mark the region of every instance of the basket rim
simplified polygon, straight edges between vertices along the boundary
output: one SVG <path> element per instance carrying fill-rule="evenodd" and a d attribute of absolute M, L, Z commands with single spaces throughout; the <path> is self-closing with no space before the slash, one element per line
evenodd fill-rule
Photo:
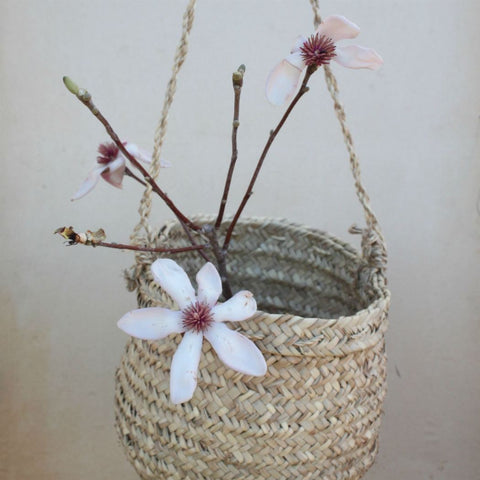
<path fill-rule="evenodd" d="M 286 314 L 290 315 L 290 322 L 295 323 L 300 321 L 305 322 L 311 321 L 313 323 L 325 323 L 321 326 L 329 327 L 335 324 L 351 323 L 352 319 L 359 317 L 368 316 L 377 311 L 384 311 L 389 308 L 390 304 L 391 295 L 388 289 L 384 289 L 382 297 L 378 298 L 366 307 L 350 315 L 342 315 L 334 318 L 314 317 L 310 317 L 292 314 L 286 312 L 277 314 L 258 309 L 252 318 L 259 315 L 267 316 L 273 319 L 278 319 L 282 317 Z"/>
<path fill-rule="evenodd" d="M 336 324 L 351 323 L 353 319 L 364 316 L 368 316 L 377 311 L 384 311 L 389 309 L 391 297 L 390 291 L 386 287 L 386 277 L 382 271 L 378 270 L 372 273 L 373 279 L 372 284 L 375 294 L 375 299 L 365 307 L 349 315 L 343 315 L 334 318 L 310 317 L 292 314 L 287 312 L 281 313 L 272 313 L 258 309 L 255 315 L 268 316 L 273 319 L 277 319 L 287 314 L 291 317 L 290 321 L 293 323 L 309 321 L 317 323 L 322 323 L 327 327 Z M 359 251 L 350 244 L 331 233 L 321 229 L 304 225 L 282 217 L 278 218 L 263 216 L 248 216 L 239 218 L 238 225 L 249 225 L 260 227 L 266 224 L 303 232 L 307 235 L 328 237 L 333 243 L 336 249 L 348 254 L 348 256 L 355 259 L 359 264 L 371 269 Z M 159 227 L 157 235 L 166 234 L 172 229 L 181 226 L 176 219 L 169 219 L 164 222 L 163 226 Z M 191 216 L 192 220 L 202 223 L 207 223 L 215 220 L 216 215 L 200 213 Z M 222 226 L 229 224 L 231 220 L 231 216 L 225 216 L 222 222 Z"/>

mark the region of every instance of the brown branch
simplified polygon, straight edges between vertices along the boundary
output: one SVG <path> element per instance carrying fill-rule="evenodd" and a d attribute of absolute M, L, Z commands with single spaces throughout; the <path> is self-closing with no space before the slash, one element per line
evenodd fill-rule
<path fill-rule="evenodd" d="M 194 246 L 198 245 L 194 239 L 191 232 L 190 231 L 187 226 L 183 222 L 179 220 L 179 222 L 192 246 Z M 126 175 L 131 177 L 144 186 L 146 186 L 146 183 L 137 176 L 127 167 L 126 167 L 125 171 L 125 175 Z M 209 258 L 202 249 L 199 249 L 198 252 L 206 262 L 210 262 L 211 260 Z"/>
<path fill-rule="evenodd" d="M 226 265 L 226 251 L 220 248 L 217 237 L 216 230 L 211 224 L 205 224 L 202 229 L 203 232 L 210 242 L 211 249 L 215 256 L 217 260 L 218 269 L 219 273 L 222 283 L 222 290 L 225 301 L 232 297 L 233 294 L 230 285 Z"/>
<path fill-rule="evenodd" d="M 198 231 L 200 227 L 196 225 L 185 216 L 176 206 L 164 191 L 158 185 L 141 164 L 128 152 L 118 136 L 109 123 L 94 104 L 90 93 L 84 89 L 80 88 L 68 77 L 64 77 L 63 80 L 67 89 L 79 99 L 104 126 L 108 134 L 125 157 L 130 161 L 133 166 L 139 170 L 147 183 L 151 186 L 153 191 L 161 197 L 180 222 L 182 222 L 190 229 Z"/>
<path fill-rule="evenodd" d="M 99 246 L 108 248 L 159 253 L 167 253 L 171 254 L 192 251 L 201 250 L 210 246 L 208 244 L 196 245 L 175 248 L 163 247 L 155 248 L 151 247 L 127 244 L 122 244 L 114 242 L 105 242 L 106 236 L 105 231 L 101 228 L 96 231 L 87 230 L 86 232 L 78 233 L 71 227 L 61 227 L 55 230 L 53 234 L 59 234 L 66 240 L 68 245 L 70 246 L 79 244 L 94 247 Z"/>
<path fill-rule="evenodd" d="M 241 65 L 236 72 L 233 73 L 232 80 L 234 91 L 234 110 L 232 126 L 232 152 L 230 166 L 227 175 L 223 194 L 219 210 L 215 224 L 215 228 L 218 229 L 222 222 L 231 183 L 236 162 L 238 157 L 237 138 L 237 132 L 239 125 L 239 115 L 241 90 L 243 83 L 243 79 L 245 71 L 245 66 Z"/>
<path fill-rule="evenodd" d="M 134 179 L 139 183 L 146 187 L 147 185 L 144 181 L 137 176 L 127 167 L 126 166 L 124 174 Z"/>
<path fill-rule="evenodd" d="M 184 223 L 180 221 L 180 224 L 184 231 L 187 237 L 193 246 L 194 246 L 198 245 L 194 239 L 192 234 Z M 212 262 L 209 258 L 201 248 L 198 252 L 206 262 Z"/>
<path fill-rule="evenodd" d="M 223 251 L 227 252 L 234 229 L 243 210 L 249 199 L 253 193 L 253 188 L 268 152 L 275 138 L 281 129 L 293 109 L 302 96 L 309 90 L 307 84 L 311 75 L 313 74 L 317 67 L 313 66 L 309 66 L 307 70 L 301 86 L 299 90 L 282 117 L 276 128 L 270 132 L 269 137 L 263 150 L 249 184 L 246 192 L 241 202 L 227 231 L 222 249 Z"/>
<path fill-rule="evenodd" d="M 193 245 L 184 247 L 174 248 L 157 248 L 143 247 L 135 245 L 104 242 L 99 242 L 91 245 L 95 247 L 97 246 L 111 248 L 115 249 L 130 250 L 146 252 L 163 253 L 173 254 L 199 250 L 200 251 L 208 246 L 207 244 L 201 245 Z"/>

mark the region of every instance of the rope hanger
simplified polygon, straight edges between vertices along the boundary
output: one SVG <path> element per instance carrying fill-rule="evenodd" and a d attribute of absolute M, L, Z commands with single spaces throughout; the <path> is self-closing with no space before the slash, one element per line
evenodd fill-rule
<path fill-rule="evenodd" d="M 355 150 L 351 133 L 346 123 L 345 111 L 339 100 L 339 91 L 336 79 L 329 65 L 324 65 L 325 78 L 328 90 L 332 99 L 335 112 L 340 124 L 348 154 L 357 197 L 363 209 L 366 225 L 364 229 L 354 226 L 350 229 L 350 233 L 362 234 L 362 248 L 363 256 L 371 266 L 383 270 L 386 265 L 387 257 L 385 241 L 378 220 L 371 207 L 370 199 L 363 185 L 361 178 L 359 161 Z M 181 37 L 175 54 L 171 77 L 168 84 L 164 100 L 161 116 L 155 132 L 152 162 L 149 173 L 153 179 L 157 179 L 160 168 L 160 156 L 167 129 L 169 112 L 177 88 L 177 78 L 188 52 L 189 38 L 194 19 L 196 0 L 189 0 L 183 16 Z M 142 229 L 145 233 L 150 244 L 154 234 L 148 221 L 151 212 L 152 202 L 152 188 L 148 185 L 145 190 L 139 205 L 140 221 L 136 226 L 131 237 L 134 244 L 142 241 Z M 309 0 L 313 11 L 315 28 L 321 23 L 318 0 Z"/>

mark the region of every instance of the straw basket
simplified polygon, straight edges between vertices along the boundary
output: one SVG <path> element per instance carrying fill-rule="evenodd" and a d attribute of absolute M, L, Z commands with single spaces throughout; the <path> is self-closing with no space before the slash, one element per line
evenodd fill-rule
<path fill-rule="evenodd" d="M 327 86 L 343 133 L 358 199 L 364 210 L 366 225 L 363 229 L 353 228 L 352 233 L 362 233 L 362 252 L 326 233 L 286 222 L 267 219 L 243 219 L 237 224 L 228 253 L 228 269 L 233 292 L 246 288 L 254 293 L 259 309 L 251 319 L 233 325 L 255 342 L 267 361 L 268 371 L 265 377 L 248 377 L 225 367 L 205 341 L 199 367 L 198 386 L 192 399 L 180 405 L 173 405 L 169 397 L 169 372 L 171 360 L 181 336 L 171 336 L 157 342 L 129 339 L 116 376 L 115 410 L 117 431 L 128 457 L 141 478 L 173 480 L 347 480 L 358 480 L 374 462 L 386 385 L 386 362 L 384 338 L 390 297 L 385 285 L 386 246 L 379 225 L 360 177 L 360 167 L 338 95 L 337 82 L 327 64 L 324 69 Z M 189 0 L 183 19 L 183 28 L 157 132 L 150 175 L 153 179 L 158 175 L 160 152 L 165 135 L 169 108 L 175 92 L 177 75 L 186 57 L 189 35 L 194 17 L 195 0 Z M 147 188 L 140 204 L 140 219 L 133 236 L 137 242 L 158 246 L 178 247 L 189 245 L 183 229 L 176 223 L 170 223 L 157 232 L 150 226 L 151 190 Z M 136 255 L 136 264 L 128 275 L 130 288 L 136 289 L 139 307 L 157 306 L 176 307 L 153 280 L 150 269 L 156 255 L 144 253 Z M 197 254 L 192 252 L 174 256 L 192 279 L 205 261 Z M 311 0 L 316 25 L 320 22 L 318 0 Z M 198 217 L 192 220 L 198 225 L 213 222 L 213 217 Z M 223 238 L 225 222 L 218 235 Z"/>
<path fill-rule="evenodd" d="M 255 293 L 260 310 L 250 319 L 237 325 L 260 348 L 269 366 L 266 377 L 247 377 L 224 366 L 205 341 L 200 365 L 198 387 L 192 400 L 182 405 L 173 405 L 169 398 L 169 368 L 172 356 L 181 338 L 173 336 L 157 342 L 130 339 L 116 376 L 116 422 L 118 434 L 132 464 L 142 479 L 234 480 L 290 479 L 359 479 L 374 461 L 386 384 L 386 360 L 384 345 L 389 296 L 381 270 L 374 271 L 352 247 L 326 233 L 282 221 L 266 219 L 247 219 L 239 222 L 229 253 L 229 265 L 233 291 L 247 288 Z M 134 273 L 139 306 L 172 306 L 172 302 L 154 282 L 147 261 Z M 188 245 L 182 229 L 172 222 L 162 230 L 158 240 L 174 246 Z M 190 253 L 174 257 L 192 278 L 204 262 L 199 255 Z M 197 217 L 196 223 L 212 222 L 212 218 Z"/>

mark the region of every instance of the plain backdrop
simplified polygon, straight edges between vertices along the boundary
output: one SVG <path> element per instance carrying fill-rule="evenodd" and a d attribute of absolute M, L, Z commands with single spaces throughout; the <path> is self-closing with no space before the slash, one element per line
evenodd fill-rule
<path fill-rule="evenodd" d="M 107 249 L 64 246 L 53 230 L 71 224 L 81 231 L 103 227 L 111 241 L 126 242 L 138 218 L 137 209 L 142 187 L 127 179 L 122 191 L 101 182 L 84 200 L 68 201 L 95 162 L 97 145 L 108 138 L 99 122 L 62 86 L 62 75 L 69 75 L 88 90 L 122 137 L 150 150 L 187 2 L 159 0 L 4 0 L 0 3 L 1 43 L 1 252 L 1 321 L 0 476 L 5 479 L 132 480 L 137 478 L 115 437 L 113 408 L 114 374 L 127 337 L 115 327 L 117 319 L 136 306 L 134 294 L 126 291 L 122 271 L 133 264 L 133 255 Z M 393 294 L 388 338 L 389 388 L 377 461 L 365 480 L 472 480 L 480 477 L 480 298 L 480 168 L 479 159 L 480 69 L 478 60 L 480 4 L 477 0 L 322 0 L 321 14 L 342 13 L 362 28 L 358 43 L 376 48 L 386 62 L 379 72 L 349 70 L 333 64 L 362 168 L 363 178 L 389 244 L 389 286 Z M 312 32 L 312 13 L 308 0 L 199 0 L 189 56 L 180 76 L 163 153 L 173 167 L 160 173 L 162 186 L 187 214 L 216 211 L 230 155 L 232 104 L 231 73 L 243 62 L 247 67 L 242 97 L 238 166 L 228 212 L 237 204 L 269 132 L 283 112 L 264 99 L 264 82 L 269 71 L 288 51 L 297 35 Z M 321 71 L 311 81 L 311 90 L 298 105 L 271 151 L 245 214 L 286 218 L 326 230 L 357 244 L 347 231 L 351 223 L 363 224 L 362 212 L 356 200 L 346 151 Z M 162 204 L 156 203 L 151 221 L 158 226 L 172 216 Z"/>

